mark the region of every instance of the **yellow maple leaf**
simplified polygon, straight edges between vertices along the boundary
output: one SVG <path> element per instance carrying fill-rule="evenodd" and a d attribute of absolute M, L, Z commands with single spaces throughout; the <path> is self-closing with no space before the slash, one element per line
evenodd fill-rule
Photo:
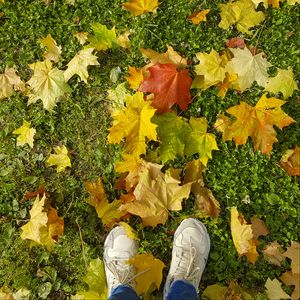
<path fill-rule="evenodd" d="M 10 68 L 6 67 L 4 73 L 0 75 L 0 100 L 11 96 L 12 95 L 14 90 L 17 91 L 17 90 L 24 91 L 25 89 L 25 85 L 24 83 L 16 73 L 16 71 L 12 68 Z"/>
<path fill-rule="evenodd" d="M 124 229 L 128 237 L 134 240 L 137 240 L 138 239 L 136 231 L 128 224 L 124 222 L 119 222 L 119 226 L 120 224 Z"/>
<path fill-rule="evenodd" d="M 251 0 L 240 0 L 233 2 L 231 1 L 226 4 L 220 4 L 221 14 L 220 12 L 221 19 L 221 23 L 220 21 L 219 26 L 223 29 L 228 29 L 232 25 L 236 24 L 238 30 L 244 33 L 251 34 L 249 29 L 261 23 L 265 18 L 264 13 L 260 11 L 256 11 L 254 4 Z"/>
<path fill-rule="evenodd" d="M 20 135 L 17 138 L 17 146 L 23 146 L 27 143 L 31 148 L 33 148 L 34 136 L 36 132 L 37 131 L 33 128 L 30 128 L 30 122 L 28 122 L 25 120 L 23 120 L 23 125 L 17 129 L 13 131 L 13 135 L 14 134 Z"/>
<path fill-rule="evenodd" d="M 139 180 L 134 192 L 135 200 L 121 206 L 130 213 L 140 216 L 142 219 L 143 226 L 150 226 L 155 227 L 158 223 L 165 224 L 169 215 L 168 210 L 177 211 L 182 210 L 182 204 L 183 199 L 188 197 L 190 193 L 192 183 L 188 183 L 181 186 L 178 184 L 182 183 L 177 179 L 171 176 L 169 173 L 163 174 L 160 170 L 162 166 L 160 165 L 148 163 L 147 167 L 143 168 L 139 175 Z"/>
<path fill-rule="evenodd" d="M 151 49 L 140 49 L 141 52 L 144 57 L 149 59 L 152 62 L 145 67 L 146 69 L 153 65 L 160 63 L 161 64 L 173 64 L 177 66 L 177 67 L 184 68 L 187 66 L 187 60 L 177 53 L 171 46 L 167 45 L 167 51 L 164 53 L 160 53 L 155 51 Z"/>
<path fill-rule="evenodd" d="M 269 278 L 268 278 L 265 284 L 265 286 L 267 290 L 266 292 L 270 300 L 271 299 L 291 299 L 289 295 L 283 291 L 281 287 L 282 283 L 279 282 L 276 278 L 272 280 Z"/>
<path fill-rule="evenodd" d="M 250 262 L 255 263 L 257 259 L 258 255 L 255 243 L 253 239 L 253 235 L 252 226 L 247 224 L 244 218 L 238 212 L 236 207 L 231 207 L 231 220 L 230 224 L 232 237 L 235 247 L 240 257 L 241 256 L 246 255 Z"/>
<path fill-rule="evenodd" d="M 126 30 L 125 32 L 117 37 L 117 44 L 121 47 L 126 49 L 129 48 L 130 44 L 130 40 L 129 38 L 130 34 L 131 34 L 129 30 Z"/>
<path fill-rule="evenodd" d="M 119 200 L 114 200 L 113 202 L 109 203 L 103 186 L 101 178 L 98 178 L 96 182 L 85 182 L 85 186 L 90 195 L 88 202 L 89 204 L 95 207 L 98 216 L 102 221 L 103 224 L 110 227 L 117 222 L 123 216 L 128 212 L 119 209 L 121 204 Z"/>
<path fill-rule="evenodd" d="M 78 41 L 81 45 L 83 45 L 87 42 L 88 38 L 88 33 L 86 32 L 78 32 L 74 34 L 74 36 Z"/>
<path fill-rule="evenodd" d="M 155 289 L 159 289 L 162 279 L 162 271 L 165 267 L 165 264 L 160 260 L 156 258 L 151 254 L 147 254 L 139 254 L 131 258 L 128 263 L 134 266 L 137 270 L 138 275 L 135 279 L 136 283 L 135 291 L 140 295 L 145 294 L 149 294 L 155 290 Z"/>
<path fill-rule="evenodd" d="M 41 39 L 41 45 L 47 48 L 47 51 L 43 54 L 44 58 L 54 62 L 58 62 L 61 56 L 61 47 L 57 45 L 56 41 L 55 41 L 51 35 L 52 34 L 48 34 L 45 38 Z"/>
<path fill-rule="evenodd" d="M 136 90 L 138 89 L 144 79 L 143 70 L 141 69 L 129 66 L 128 70 L 129 76 L 126 76 L 125 78 L 127 81 L 131 89 Z"/>
<path fill-rule="evenodd" d="M 300 147 L 296 147 L 293 149 L 288 149 L 281 158 L 279 164 L 290 176 L 300 176 Z"/>
<path fill-rule="evenodd" d="M 66 93 L 71 91 L 71 89 L 65 81 L 64 76 L 64 72 L 56 68 L 52 68 L 52 63 L 50 60 L 46 60 L 42 62 L 38 62 L 28 65 L 34 72 L 34 73 L 30 80 L 27 82 L 31 89 L 31 93 L 27 96 L 29 96 L 28 105 L 37 102 L 37 100 L 41 99 L 43 103 L 44 108 L 51 112 L 61 96 L 62 96 Z"/>
<path fill-rule="evenodd" d="M 38 195 L 30 211 L 30 218 L 29 222 L 21 227 L 22 231 L 21 238 L 31 240 L 36 243 L 46 246 L 49 251 L 52 249 L 59 236 L 63 235 L 64 222 L 57 214 L 56 210 L 51 207 L 46 208 L 45 205 L 46 195 L 45 197 L 45 193 L 40 201 L 39 196 Z"/>
<path fill-rule="evenodd" d="M 255 149 L 260 151 L 265 154 L 269 154 L 271 151 L 274 143 L 278 141 L 276 137 L 276 132 L 272 126 L 276 126 L 281 129 L 295 122 L 294 120 L 282 111 L 281 106 L 286 102 L 282 100 L 274 98 L 268 98 L 264 94 L 257 103 L 255 107 L 253 107 L 244 102 L 242 102 L 238 105 L 229 108 L 227 111 L 237 119 L 233 121 L 225 115 L 219 115 L 214 127 L 223 133 L 223 140 L 233 140 L 238 145 L 242 145 L 246 143 L 249 136 L 253 140 Z"/>
<path fill-rule="evenodd" d="M 114 121 L 109 133 L 108 138 L 108 143 L 120 143 L 123 138 L 125 138 L 125 153 L 134 155 L 138 156 L 146 153 L 146 137 L 150 140 L 157 140 L 156 129 L 157 125 L 153 124 L 151 120 L 156 110 L 152 107 L 150 102 L 143 99 L 143 93 L 139 92 L 132 96 L 128 96 L 126 99 L 126 109 L 117 110 L 112 116 Z"/>
<path fill-rule="evenodd" d="M 159 5 L 158 0 L 130 0 L 130 1 L 125 3 L 122 5 L 125 9 L 130 11 L 130 13 L 134 16 L 138 16 L 148 12 L 155 12 L 158 6 Z"/>
<path fill-rule="evenodd" d="M 50 154 L 49 158 L 46 161 L 46 167 L 48 167 L 56 165 L 57 167 L 57 172 L 61 172 L 65 170 L 66 167 L 71 167 L 71 161 L 68 155 L 68 151 L 66 147 L 64 146 L 58 146 L 54 147 L 55 154 Z"/>
<path fill-rule="evenodd" d="M 87 69 L 88 65 L 99 65 L 98 61 L 97 60 L 97 56 L 93 55 L 94 48 L 89 48 L 81 50 L 80 50 L 68 64 L 68 68 L 67 68 L 64 73 L 64 77 L 66 82 L 74 75 L 76 74 L 82 78 L 80 79 L 86 83 L 89 75 Z"/>
<path fill-rule="evenodd" d="M 195 25 L 197 25 L 201 23 L 202 22 L 207 21 L 206 16 L 209 13 L 210 9 L 207 9 L 203 10 L 199 12 L 194 13 L 190 16 L 187 18 Z"/>

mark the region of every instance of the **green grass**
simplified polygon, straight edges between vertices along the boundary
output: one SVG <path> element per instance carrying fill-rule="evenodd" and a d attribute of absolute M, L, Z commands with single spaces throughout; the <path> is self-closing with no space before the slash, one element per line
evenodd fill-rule
<path fill-rule="evenodd" d="M 41 102 L 27 107 L 27 98 L 16 93 L 11 98 L 0 102 L 0 287 L 4 285 L 16 290 L 25 287 L 31 291 L 32 299 L 36 299 L 46 287 L 51 289 L 47 299 L 65 299 L 85 287 L 82 278 L 90 259 L 102 256 L 103 244 L 106 234 L 93 208 L 86 204 L 87 193 L 84 188 L 84 182 L 103 175 L 110 200 L 116 196 L 113 187 L 116 177 L 113 165 L 120 155 L 120 147 L 106 144 L 106 138 L 111 121 L 107 110 L 106 91 L 124 80 L 128 66 L 141 66 L 145 63 L 139 51 L 141 47 L 165 52 L 167 44 L 173 46 L 175 50 L 192 60 L 198 51 L 222 50 L 228 37 L 243 36 L 234 29 L 225 31 L 218 27 L 219 20 L 218 4 L 225 1 L 208 1 L 200 7 L 212 9 L 206 22 L 196 27 L 186 19 L 203 1 L 176 0 L 162 0 L 157 14 L 147 14 L 133 19 L 121 6 L 122 0 L 76 0 L 76 6 L 69 6 L 62 0 L 54 0 L 48 7 L 40 0 L 26 0 L 18 1 L 6 0 L 0 9 L 5 14 L 0 19 L 0 74 L 8 66 L 15 66 L 23 79 L 28 80 L 31 75 L 27 65 L 41 59 L 43 51 L 38 40 L 50 33 L 62 48 L 62 59 L 57 66 L 62 69 L 81 47 L 73 37 L 74 32 L 91 30 L 91 24 L 96 21 L 111 27 L 115 26 L 118 33 L 128 28 L 132 32 L 130 49 L 109 50 L 99 54 L 100 67 L 90 67 L 89 84 L 83 84 L 76 75 L 70 82 L 73 92 L 59 103 L 52 114 L 43 110 Z M 291 240 L 299 240 L 297 223 L 300 191 L 295 178 L 290 177 L 276 164 L 287 149 L 296 146 L 299 139 L 299 122 L 278 133 L 279 144 L 275 144 L 270 159 L 258 152 L 254 152 L 251 141 L 244 146 L 236 148 L 232 142 L 221 142 L 221 136 L 217 134 L 220 151 L 215 152 L 205 175 L 205 181 L 221 204 L 222 211 L 219 219 L 202 219 L 208 228 L 212 243 L 209 261 L 201 283 L 201 292 L 207 286 L 215 283 L 228 284 L 233 280 L 257 293 L 263 292 L 266 279 L 278 277 L 289 265 L 278 267 L 270 265 L 260 256 L 255 266 L 249 264 L 244 257 L 238 258 L 230 235 L 229 218 L 229 208 L 236 205 L 248 221 L 252 215 L 264 219 L 270 229 L 270 235 L 261 239 L 260 250 L 268 243 L 275 240 L 287 247 Z M 268 8 L 266 22 L 254 29 L 254 36 L 244 36 L 247 42 L 263 50 L 273 65 L 282 68 L 292 67 L 298 82 L 300 78 L 299 33 L 295 27 L 300 17 L 300 5 L 290 6 L 283 4 L 280 9 Z M 65 233 L 51 253 L 41 247 L 30 248 L 29 242 L 20 239 L 20 227 L 28 221 L 32 200 L 24 200 L 25 191 L 34 191 L 42 184 L 50 194 L 51 203 L 65 220 Z M 140 240 L 140 251 L 149 251 L 169 265 L 171 256 L 172 234 L 183 216 L 194 213 L 192 199 L 188 199 L 181 213 L 174 213 L 165 226 L 142 229 L 138 218 L 132 219 L 132 225 L 137 229 Z M 258 100 L 262 92 L 259 87 L 254 87 L 241 95 L 231 90 L 223 101 L 217 96 L 214 87 L 203 92 L 193 90 L 194 101 L 184 116 L 206 116 L 211 127 L 214 123 L 217 114 L 242 100 L 252 104 Z M 45 168 L 45 161 L 55 145 L 66 145 L 71 152 L 72 169 L 58 174 L 54 168 Z M 31 121 L 31 125 L 37 129 L 34 148 L 16 146 L 16 138 L 11 132 L 22 125 L 23 118 Z M 295 92 L 283 108 L 295 120 L 300 121 L 299 92 Z M 110 79 L 110 71 L 117 66 L 123 71 L 115 84 Z M 182 167 L 185 160 L 179 159 L 169 164 Z M 250 204 L 246 205 L 241 201 L 246 195 L 250 195 Z M 82 234 L 83 246 L 80 239 L 79 230 Z"/>

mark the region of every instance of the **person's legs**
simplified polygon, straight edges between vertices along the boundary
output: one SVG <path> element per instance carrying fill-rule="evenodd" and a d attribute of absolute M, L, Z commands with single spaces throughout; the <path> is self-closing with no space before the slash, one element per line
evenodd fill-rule
<path fill-rule="evenodd" d="M 172 259 L 164 290 L 164 300 L 194 300 L 198 299 L 198 289 L 201 277 L 205 267 L 210 248 L 210 239 L 205 226 L 203 223 L 195 219 L 186 219 L 180 224 L 175 233 L 173 244 Z"/>
<path fill-rule="evenodd" d="M 135 268 L 126 262 L 138 253 L 138 246 L 136 242 L 127 236 L 125 230 L 121 225 L 111 230 L 105 241 L 104 248 L 104 260 L 109 300 L 140 300 L 140 299 L 134 290 L 135 284 L 134 280 L 136 273 Z"/>

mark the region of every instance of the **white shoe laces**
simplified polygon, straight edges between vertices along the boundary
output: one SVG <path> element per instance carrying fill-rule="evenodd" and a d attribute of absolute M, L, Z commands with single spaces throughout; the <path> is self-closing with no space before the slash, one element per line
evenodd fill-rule
<path fill-rule="evenodd" d="M 135 286 L 134 279 L 139 276 L 150 270 L 150 268 L 138 273 L 139 274 L 135 274 L 134 267 L 129 264 L 127 264 L 128 258 L 124 259 L 125 258 L 115 258 L 110 260 L 106 261 L 106 265 L 107 269 L 111 272 L 113 276 L 112 287 L 113 288 L 119 284 L 126 285 L 133 287 Z"/>
<path fill-rule="evenodd" d="M 199 280 L 200 280 L 201 272 L 202 271 L 200 267 L 195 267 L 196 249 L 196 248 L 192 246 L 191 236 L 190 238 L 190 243 L 189 248 L 188 250 L 186 246 L 176 246 L 180 248 L 181 248 L 181 252 L 179 256 L 177 255 L 179 262 L 175 272 L 176 274 L 176 279 L 183 279 L 188 281 L 192 283 L 197 288 Z M 183 254 L 187 253 L 187 255 Z"/>

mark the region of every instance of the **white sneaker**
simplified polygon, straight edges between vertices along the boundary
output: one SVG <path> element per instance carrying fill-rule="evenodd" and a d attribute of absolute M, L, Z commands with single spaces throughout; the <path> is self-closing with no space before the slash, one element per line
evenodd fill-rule
<path fill-rule="evenodd" d="M 125 230 L 122 226 L 118 226 L 111 230 L 105 241 L 104 246 L 104 259 L 105 269 L 108 291 L 108 295 L 110 295 L 112 290 L 121 284 L 128 285 L 134 288 L 135 286 L 134 278 L 135 278 L 136 272 L 135 268 L 131 265 L 126 263 L 128 259 L 132 258 L 133 256 L 137 255 L 138 251 L 138 246 L 137 242 L 127 236 Z"/>
<path fill-rule="evenodd" d="M 195 287 L 198 293 L 199 283 L 204 270 L 210 249 L 210 239 L 205 226 L 202 222 L 192 218 L 188 218 L 181 222 L 175 233 L 174 237 L 172 255 L 172 259 L 169 272 L 166 281 L 164 288 L 164 300 L 167 296 L 172 282 L 176 280 L 184 280 L 190 282 Z"/>

